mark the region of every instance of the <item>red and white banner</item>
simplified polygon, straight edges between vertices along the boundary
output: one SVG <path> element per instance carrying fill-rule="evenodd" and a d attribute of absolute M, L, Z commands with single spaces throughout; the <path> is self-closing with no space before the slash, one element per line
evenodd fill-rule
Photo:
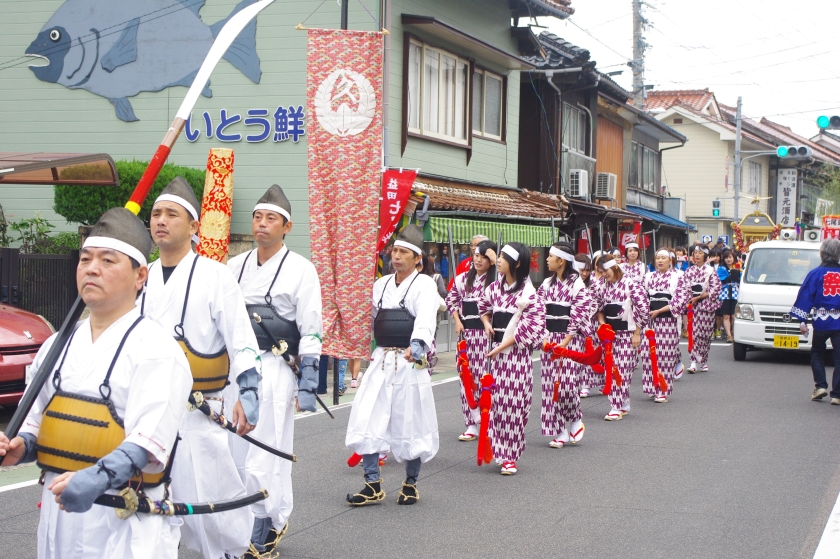
<path fill-rule="evenodd" d="M 639 243 L 639 234 L 641 230 L 641 222 L 628 222 L 619 224 L 619 247 L 623 255 L 627 243 Z"/>
<path fill-rule="evenodd" d="M 368 261 L 375 252 L 377 240 L 383 130 L 381 114 L 383 40 L 380 32 L 319 29 L 310 29 L 308 33 L 307 68 L 308 138 L 311 259 L 319 273 L 323 304 L 323 354 L 341 358 L 368 358 L 371 344 L 371 305 L 361 303 L 370 300 L 374 277 L 359 277 L 359 262 Z"/>
<path fill-rule="evenodd" d="M 388 169 L 383 172 L 380 201 L 378 242 L 376 249 L 377 254 L 383 249 L 393 234 L 406 206 L 412 187 L 417 175 L 417 170 Z"/>

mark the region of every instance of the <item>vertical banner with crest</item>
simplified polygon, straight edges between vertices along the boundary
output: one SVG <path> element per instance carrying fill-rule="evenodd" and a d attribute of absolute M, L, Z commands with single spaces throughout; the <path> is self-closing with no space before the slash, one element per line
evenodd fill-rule
<path fill-rule="evenodd" d="M 381 113 L 383 41 L 381 32 L 317 29 L 309 29 L 307 53 L 307 92 L 308 114 L 316 116 L 316 124 L 311 121 L 307 136 L 309 181 L 311 259 L 319 273 L 323 303 L 323 354 L 343 358 L 368 358 L 371 342 L 371 324 L 370 301 L 373 277 L 359 277 L 369 269 L 359 263 L 369 262 L 376 249 L 383 131 Z"/>

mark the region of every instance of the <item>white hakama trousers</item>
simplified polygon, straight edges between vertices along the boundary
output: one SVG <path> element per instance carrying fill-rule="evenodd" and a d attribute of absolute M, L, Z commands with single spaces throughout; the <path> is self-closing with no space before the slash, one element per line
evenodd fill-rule
<path fill-rule="evenodd" d="M 402 351 L 386 351 L 377 347 L 353 402 L 345 442 L 348 449 L 360 455 L 391 452 L 399 463 L 418 458 L 425 463 L 435 456 L 439 447 L 439 436 L 433 392 L 429 372 L 425 369 L 416 369 L 412 364 L 405 361 Z"/>
<path fill-rule="evenodd" d="M 297 378 L 283 359 L 268 352 L 262 355 L 262 380 L 260 384 L 260 417 L 256 427 L 250 436 L 284 452 L 293 454 L 295 399 L 297 395 Z M 246 442 L 240 438 L 247 446 L 246 473 L 246 487 L 249 495 L 263 489 L 267 489 L 269 494 L 267 499 L 256 503 L 251 507 L 256 518 L 270 518 L 275 529 L 279 531 L 284 527 L 292 512 L 293 506 L 292 477 L 292 463 Z"/>
<path fill-rule="evenodd" d="M 41 499 L 40 521 L 38 527 L 38 559 L 78 559 L 101 558 L 142 559 L 177 559 L 181 520 L 177 517 L 168 517 L 138 513 L 125 520 L 119 519 L 112 508 L 95 505 L 86 513 L 72 513 L 61 511 L 52 492 L 47 489 L 58 474 L 47 472 Z M 163 486 L 147 490 L 148 496 L 155 501 L 163 498 Z M 118 492 L 109 491 L 112 495 Z"/>
<path fill-rule="evenodd" d="M 231 454 L 227 432 L 198 410 L 185 414 L 179 432 L 181 439 L 178 445 L 172 471 L 172 499 L 181 502 L 215 502 L 243 497 L 247 494 Z M 188 548 L 203 553 L 205 559 L 218 559 L 226 553 L 237 556 L 242 555 L 249 548 L 254 516 L 249 506 L 233 510 L 219 513 L 183 517 L 182 538 Z M 222 401 L 208 400 L 209 407 L 218 413 L 222 413 Z"/>

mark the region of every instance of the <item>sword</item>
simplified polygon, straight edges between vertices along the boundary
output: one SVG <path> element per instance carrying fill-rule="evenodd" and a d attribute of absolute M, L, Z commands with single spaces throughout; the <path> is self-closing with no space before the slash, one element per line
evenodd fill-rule
<path fill-rule="evenodd" d="M 175 142 L 184 128 L 185 123 L 196 103 L 200 94 L 220 59 L 246 25 L 275 0 L 263 0 L 243 9 L 231 18 L 221 29 L 197 74 L 173 121 L 131 196 L 125 207 L 134 213 L 138 213 L 169 154 Z M 86 305 L 80 296 L 77 296 L 51 347 L 21 400 L 5 431 L 6 436 L 11 439 L 17 434 L 41 389 L 53 372 L 55 365 Z M 0 457 L 1 465 L 5 457 Z"/>
<path fill-rule="evenodd" d="M 156 515 L 173 516 L 181 516 L 218 513 L 241 508 L 268 498 L 268 490 L 262 489 L 256 493 L 240 498 L 213 503 L 199 503 L 195 504 L 174 502 L 167 500 L 154 501 L 144 496 L 140 496 L 130 487 L 122 490 L 118 495 L 105 494 L 96 498 L 94 503 L 103 506 L 116 509 L 116 513 L 119 518 L 125 520 L 137 512 Z"/>
<path fill-rule="evenodd" d="M 258 313 L 254 312 L 251 317 L 261 328 L 266 336 L 272 344 L 272 353 L 283 358 L 292 371 L 299 380 L 302 376 L 297 364 L 294 360 L 288 353 L 288 345 L 284 342 L 277 342 L 266 326 L 262 321 L 262 319 Z M 336 419 L 326 405 L 316 393 L 314 393 L 316 400 L 320 406 L 324 409 L 331 419 Z M 333 390 L 337 390 L 336 386 Z"/>
<path fill-rule="evenodd" d="M 227 430 L 235 434 L 237 431 L 235 426 L 223 415 L 217 413 L 212 410 L 204 399 L 200 392 L 193 392 L 188 399 L 189 404 L 188 409 L 192 410 L 197 409 L 206 415 L 215 423 Z M 283 458 L 292 462 L 297 462 L 296 455 L 286 453 L 269 445 L 247 435 L 241 435 L 241 437 L 250 443 L 276 456 Z"/>

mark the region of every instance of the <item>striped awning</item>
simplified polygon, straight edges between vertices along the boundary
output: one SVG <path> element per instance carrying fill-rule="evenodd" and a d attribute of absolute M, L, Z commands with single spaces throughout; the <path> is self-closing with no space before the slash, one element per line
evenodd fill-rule
<path fill-rule="evenodd" d="M 530 247 L 547 247 L 552 245 L 552 230 L 550 226 L 539 226 L 501 222 L 494 222 L 432 216 L 426 224 L 424 231 L 426 242 L 449 243 L 449 235 L 448 230 L 451 226 L 453 243 L 458 244 L 468 244 L 475 235 L 482 234 L 496 242 L 501 231 L 503 243 L 515 241 Z"/>

